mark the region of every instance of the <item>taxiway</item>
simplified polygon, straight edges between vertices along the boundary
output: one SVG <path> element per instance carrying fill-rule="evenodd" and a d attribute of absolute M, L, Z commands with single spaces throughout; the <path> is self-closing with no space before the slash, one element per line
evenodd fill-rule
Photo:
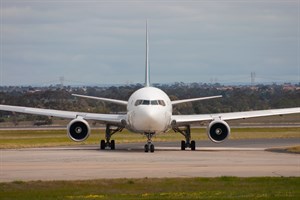
<path fill-rule="evenodd" d="M 20 180 L 24 181 L 35 180 L 81 180 L 111 178 L 174 177 L 207 177 L 230 176 L 248 177 L 259 176 L 300 176 L 300 154 L 280 153 L 266 151 L 267 148 L 276 147 L 299 145 L 299 138 L 293 139 L 267 139 L 245 140 L 231 140 L 220 145 L 216 145 L 206 141 L 197 141 L 197 151 L 180 151 L 178 142 L 155 143 L 156 147 L 155 153 L 143 153 L 143 143 L 137 144 L 119 144 L 114 151 L 108 150 L 100 151 L 98 146 L 82 146 L 41 148 L 19 149 L 1 150 L 0 181 L 5 182 Z"/>

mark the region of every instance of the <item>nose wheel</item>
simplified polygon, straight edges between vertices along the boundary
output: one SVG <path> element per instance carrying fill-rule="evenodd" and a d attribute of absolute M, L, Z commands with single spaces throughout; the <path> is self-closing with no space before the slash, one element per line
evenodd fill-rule
<path fill-rule="evenodd" d="M 149 144 L 145 144 L 144 149 L 145 152 L 149 152 L 149 150 L 152 154 L 153 153 L 155 149 L 153 144 L 151 143 Z"/>
<path fill-rule="evenodd" d="M 144 150 L 146 153 L 150 151 L 152 154 L 155 150 L 155 148 L 153 144 L 152 143 L 152 136 L 156 133 L 145 133 L 146 136 L 148 140 L 144 147 Z"/>

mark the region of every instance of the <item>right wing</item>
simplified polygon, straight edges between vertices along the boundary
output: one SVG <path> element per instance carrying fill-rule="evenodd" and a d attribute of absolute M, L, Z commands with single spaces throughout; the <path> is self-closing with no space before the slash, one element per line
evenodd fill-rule
<path fill-rule="evenodd" d="M 268 116 L 281 115 L 289 114 L 300 113 L 300 107 L 296 107 L 296 108 L 273 109 L 267 110 L 247 111 L 243 112 L 221 113 L 215 114 L 209 114 L 189 115 L 173 115 L 172 118 L 173 123 L 179 124 L 187 124 L 204 121 L 209 121 L 219 119 L 217 120 L 222 120 L 226 121 L 227 120 L 244 119 L 251 118 Z"/>
<path fill-rule="evenodd" d="M 30 114 L 41 115 L 52 117 L 66 118 L 73 119 L 80 117 L 87 120 L 96 120 L 104 123 L 108 123 L 117 124 L 115 125 L 121 124 L 122 119 L 126 119 L 126 115 L 124 114 L 108 114 L 88 113 L 82 112 L 66 111 L 58 110 L 46 109 L 38 108 L 26 107 L 16 106 L 4 105 L 0 105 L 0 110 L 4 111 L 8 111 L 22 113 Z"/>
<path fill-rule="evenodd" d="M 223 96 L 221 95 L 217 95 L 219 96 L 210 96 L 206 97 L 194 98 L 189 99 L 177 100 L 171 101 L 171 103 L 172 105 L 184 103 L 196 101 L 200 101 L 209 99 L 220 98 Z"/>

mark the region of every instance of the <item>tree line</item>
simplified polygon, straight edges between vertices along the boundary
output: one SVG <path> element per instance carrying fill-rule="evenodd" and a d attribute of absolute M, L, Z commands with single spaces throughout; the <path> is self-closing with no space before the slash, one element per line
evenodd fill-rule
<path fill-rule="evenodd" d="M 284 85 L 267 85 L 245 86 L 224 86 L 217 84 L 212 85 L 193 83 L 194 84 L 174 83 L 176 84 L 154 85 L 167 93 L 172 100 L 192 98 L 218 95 L 222 95 L 222 98 L 182 104 L 174 106 L 173 110 L 173 114 L 197 114 L 208 113 L 231 112 L 276 108 L 300 107 L 300 87 L 295 86 L 291 87 L 287 87 Z M 1 104 L 33 107 L 64 110 L 101 113 L 126 113 L 126 107 L 110 103 L 95 100 L 73 97 L 71 93 L 110 98 L 124 100 L 128 100 L 129 96 L 135 91 L 143 86 L 140 83 L 135 85 L 103 87 L 50 87 L 36 88 L 32 87 L 23 89 L 17 88 L 6 89 L 0 88 L 0 100 Z M 15 116 L 10 112 L 6 112 L 0 111 L 0 122 L 10 120 L 17 117 L 20 120 L 42 120 L 47 119 L 44 117 L 19 114 Z"/>

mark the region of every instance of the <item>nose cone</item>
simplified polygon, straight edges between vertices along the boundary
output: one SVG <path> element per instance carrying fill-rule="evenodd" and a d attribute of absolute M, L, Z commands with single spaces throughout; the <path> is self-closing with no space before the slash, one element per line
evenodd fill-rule
<path fill-rule="evenodd" d="M 143 132 L 160 132 L 165 131 L 166 127 L 167 129 L 168 119 L 168 115 L 163 110 L 150 108 L 151 107 L 146 107 L 136 112 L 135 116 L 134 125 L 136 130 Z"/>

